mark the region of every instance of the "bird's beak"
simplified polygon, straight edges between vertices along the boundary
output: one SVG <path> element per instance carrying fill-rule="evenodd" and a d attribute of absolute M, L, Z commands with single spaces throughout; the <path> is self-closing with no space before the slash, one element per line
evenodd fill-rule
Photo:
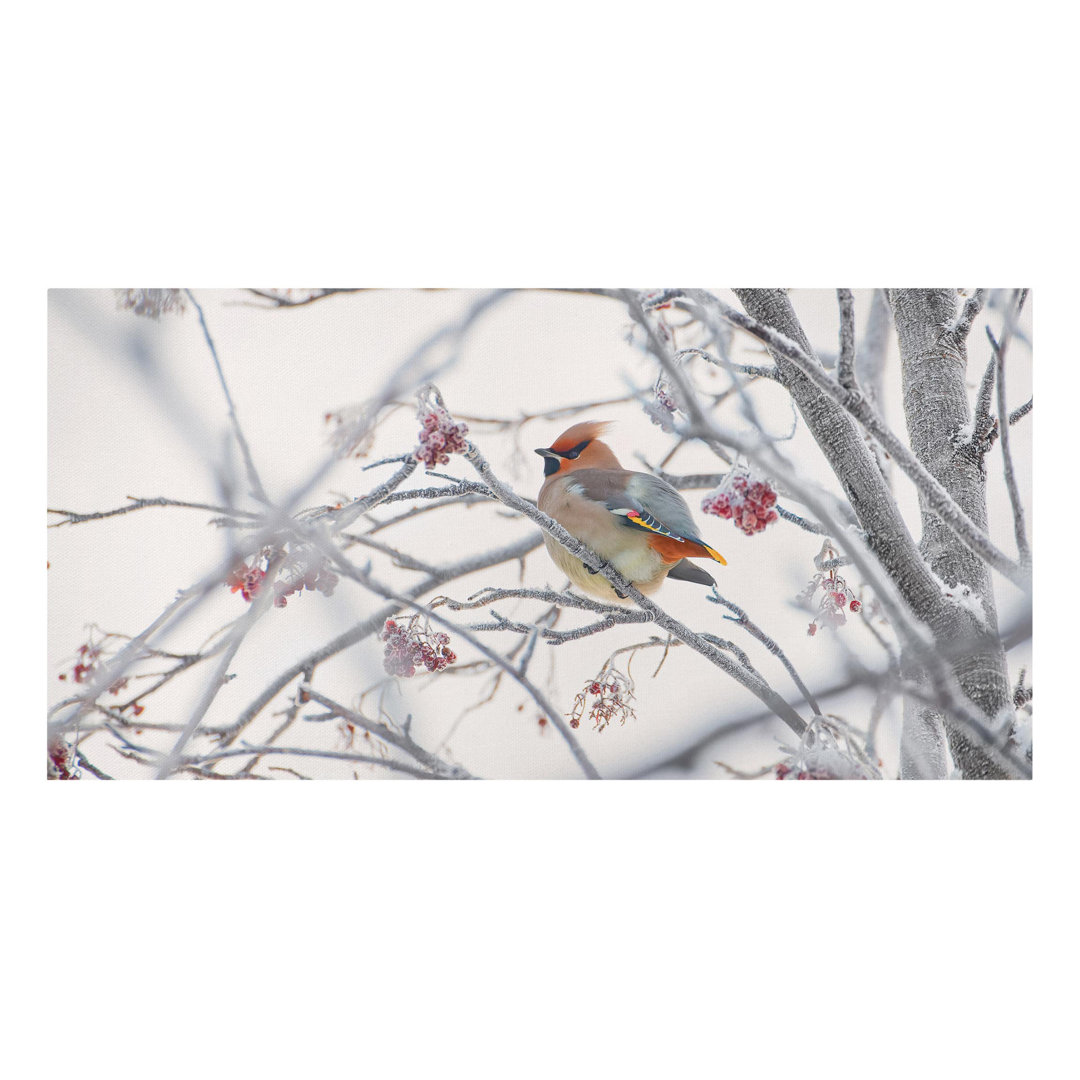
<path fill-rule="evenodd" d="M 538 448 L 533 451 L 542 457 L 556 459 L 560 456 L 556 452 L 549 448 Z"/>

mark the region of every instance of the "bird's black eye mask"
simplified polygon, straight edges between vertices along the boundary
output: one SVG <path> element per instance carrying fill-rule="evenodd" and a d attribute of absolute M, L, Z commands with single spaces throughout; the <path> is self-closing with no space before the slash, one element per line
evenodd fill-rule
<path fill-rule="evenodd" d="M 580 454 L 589 444 L 590 440 L 585 440 L 570 450 L 559 455 L 567 459 L 576 459 Z"/>
<path fill-rule="evenodd" d="M 561 466 L 559 458 L 570 460 L 576 459 L 589 444 L 592 440 L 586 440 L 567 451 L 561 452 L 546 448 L 535 451 L 544 456 L 545 477 L 550 476 L 557 472 Z"/>

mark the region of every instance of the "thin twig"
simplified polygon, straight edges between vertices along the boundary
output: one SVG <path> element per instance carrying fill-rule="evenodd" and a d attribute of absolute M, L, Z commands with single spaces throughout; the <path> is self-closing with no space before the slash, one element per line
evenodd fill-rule
<path fill-rule="evenodd" d="M 779 645 L 753 622 L 740 606 L 722 596 L 714 584 L 708 599 L 725 607 L 732 611 L 735 621 L 765 646 L 767 650 L 783 664 L 815 715 L 820 715 L 821 710 L 813 695 L 802 679 L 793 665 Z"/>
<path fill-rule="evenodd" d="M 1011 309 L 1007 309 L 1007 314 L 1000 344 L 995 342 L 987 327 L 996 362 L 997 402 L 1001 448 L 1003 458 L 1005 478 L 1013 514 L 1015 536 L 1021 563 L 1031 565 L 1031 553 L 1026 534 L 1025 514 L 1015 475 L 1009 440 L 1009 414 L 1007 410 L 1004 369 L 1005 356 L 1011 336 L 1014 319 Z"/>
<path fill-rule="evenodd" d="M 149 498 L 128 497 L 132 501 L 127 505 L 113 510 L 82 513 L 59 509 L 48 509 L 47 513 L 65 516 L 65 520 L 50 524 L 48 528 L 55 528 L 65 525 L 73 525 L 95 520 L 99 520 L 150 507 L 169 507 L 197 509 L 235 517 L 241 517 L 258 520 L 262 515 L 229 507 L 224 507 L 201 503 L 176 500 L 163 497 Z"/>
<path fill-rule="evenodd" d="M 227 402 L 230 421 L 244 460 L 252 495 L 260 502 L 268 505 L 269 501 L 260 479 L 248 444 L 243 432 L 213 339 L 208 328 L 203 310 L 190 289 L 184 289 L 186 294 L 196 310 L 204 336 L 211 353 L 220 384 Z"/>
<path fill-rule="evenodd" d="M 473 775 L 463 767 L 446 762 L 423 748 L 406 732 L 397 732 L 382 722 L 370 719 L 359 712 L 348 708 L 315 690 L 309 683 L 302 683 L 298 689 L 299 695 L 306 695 L 346 721 L 370 733 L 379 739 L 412 757 L 431 774 L 447 779 L 475 779 Z"/>

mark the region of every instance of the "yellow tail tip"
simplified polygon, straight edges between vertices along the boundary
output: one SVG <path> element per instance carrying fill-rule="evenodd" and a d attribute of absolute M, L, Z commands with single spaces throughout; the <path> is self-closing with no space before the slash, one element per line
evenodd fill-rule
<path fill-rule="evenodd" d="M 711 557 L 713 559 L 723 565 L 727 565 L 726 559 L 715 550 L 706 545 L 702 545 Z"/>

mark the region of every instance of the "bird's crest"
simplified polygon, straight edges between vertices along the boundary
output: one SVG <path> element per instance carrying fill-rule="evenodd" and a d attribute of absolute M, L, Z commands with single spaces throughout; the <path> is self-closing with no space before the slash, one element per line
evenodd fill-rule
<path fill-rule="evenodd" d="M 574 425 L 561 434 L 549 448 L 557 453 L 564 453 L 573 449 L 583 443 L 597 438 L 605 432 L 611 426 L 611 422 L 603 421 L 584 421 Z"/>

